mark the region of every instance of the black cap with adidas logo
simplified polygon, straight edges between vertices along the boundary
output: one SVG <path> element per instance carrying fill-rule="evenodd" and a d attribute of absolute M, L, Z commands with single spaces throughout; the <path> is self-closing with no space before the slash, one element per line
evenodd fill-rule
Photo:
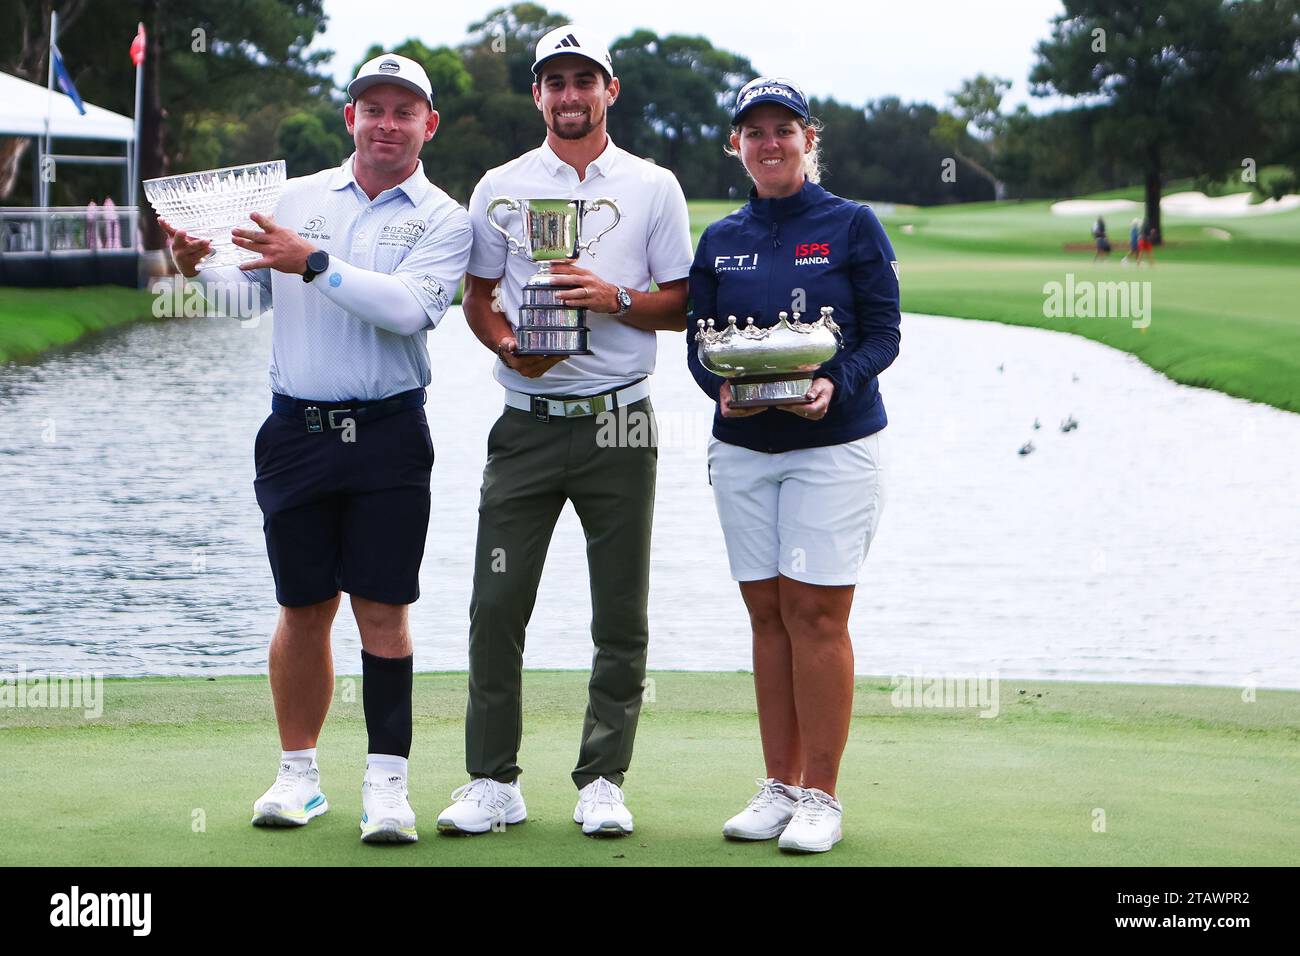
<path fill-rule="evenodd" d="M 605 44 L 594 38 L 591 32 L 571 24 L 557 28 L 544 35 L 537 44 L 535 61 L 532 68 L 535 76 L 544 62 L 558 55 L 573 54 L 587 58 L 602 68 L 610 79 L 614 78 L 614 72 L 611 55 Z"/>

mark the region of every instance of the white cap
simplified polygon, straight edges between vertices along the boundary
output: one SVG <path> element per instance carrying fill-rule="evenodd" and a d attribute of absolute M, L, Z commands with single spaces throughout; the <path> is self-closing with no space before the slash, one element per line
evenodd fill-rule
<path fill-rule="evenodd" d="M 555 56 L 565 54 L 574 54 L 588 59 L 600 66 L 612 80 L 614 73 L 611 55 L 606 45 L 597 39 L 591 31 L 569 24 L 555 29 L 544 35 L 539 41 L 536 48 L 536 57 L 532 69 L 535 76 L 543 63 Z"/>
<path fill-rule="evenodd" d="M 385 53 L 367 61 L 347 87 L 348 95 L 355 101 L 364 91 L 372 86 L 385 83 L 399 85 L 421 94 L 433 109 L 433 92 L 430 81 L 423 67 L 415 60 L 392 53 Z"/>

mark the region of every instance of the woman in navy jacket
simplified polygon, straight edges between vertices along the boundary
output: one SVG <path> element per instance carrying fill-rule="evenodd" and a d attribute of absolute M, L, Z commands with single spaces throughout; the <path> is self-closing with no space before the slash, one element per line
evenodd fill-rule
<path fill-rule="evenodd" d="M 709 448 L 709 472 L 732 570 L 748 609 L 753 637 L 755 683 L 766 775 L 747 807 L 724 824 L 724 834 L 734 839 L 779 839 L 781 849 L 809 852 L 827 851 L 840 839 L 842 807 L 835 794 L 839 764 L 847 739 L 852 707 L 853 653 L 847 626 L 855 585 L 883 504 L 881 434 L 887 422 L 876 378 L 899 353 L 898 265 L 886 233 L 869 207 L 834 196 L 819 186 L 817 129 L 801 90 L 789 80 L 759 77 L 739 91 L 728 151 L 738 156 L 754 184 L 748 205 L 704 230 L 690 275 L 692 321 L 688 326 L 688 365 L 701 388 L 717 405 Z M 703 368 L 698 359 L 695 320 L 713 318 L 720 328 L 731 314 L 762 327 L 775 325 L 779 311 L 815 316 L 829 305 L 844 337 L 840 352 L 817 371 L 804 404 L 752 409 L 731 408 L 729 383 Z"/>

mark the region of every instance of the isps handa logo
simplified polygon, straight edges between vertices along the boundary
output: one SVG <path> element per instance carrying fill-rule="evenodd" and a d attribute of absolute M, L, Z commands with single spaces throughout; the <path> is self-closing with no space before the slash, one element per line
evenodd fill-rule
<path fill-rule="evenodd" d="M 830 263 L 830 243 L 802 243 L 795 246 L 795 254 L 794 265 L 826 264 Z"/>

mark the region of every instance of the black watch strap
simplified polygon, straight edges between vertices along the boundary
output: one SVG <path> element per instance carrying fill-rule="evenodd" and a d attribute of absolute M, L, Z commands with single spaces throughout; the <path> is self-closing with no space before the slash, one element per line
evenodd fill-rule
<path fill-rule="evenodd" d="M 328 269 L 329 263 L 329 254 L 321 250 L 316 250 L 308 255 L 306 261 L 306 268 L 302 275 L 304 282 L 310 283 L 315 277 Z"/>

